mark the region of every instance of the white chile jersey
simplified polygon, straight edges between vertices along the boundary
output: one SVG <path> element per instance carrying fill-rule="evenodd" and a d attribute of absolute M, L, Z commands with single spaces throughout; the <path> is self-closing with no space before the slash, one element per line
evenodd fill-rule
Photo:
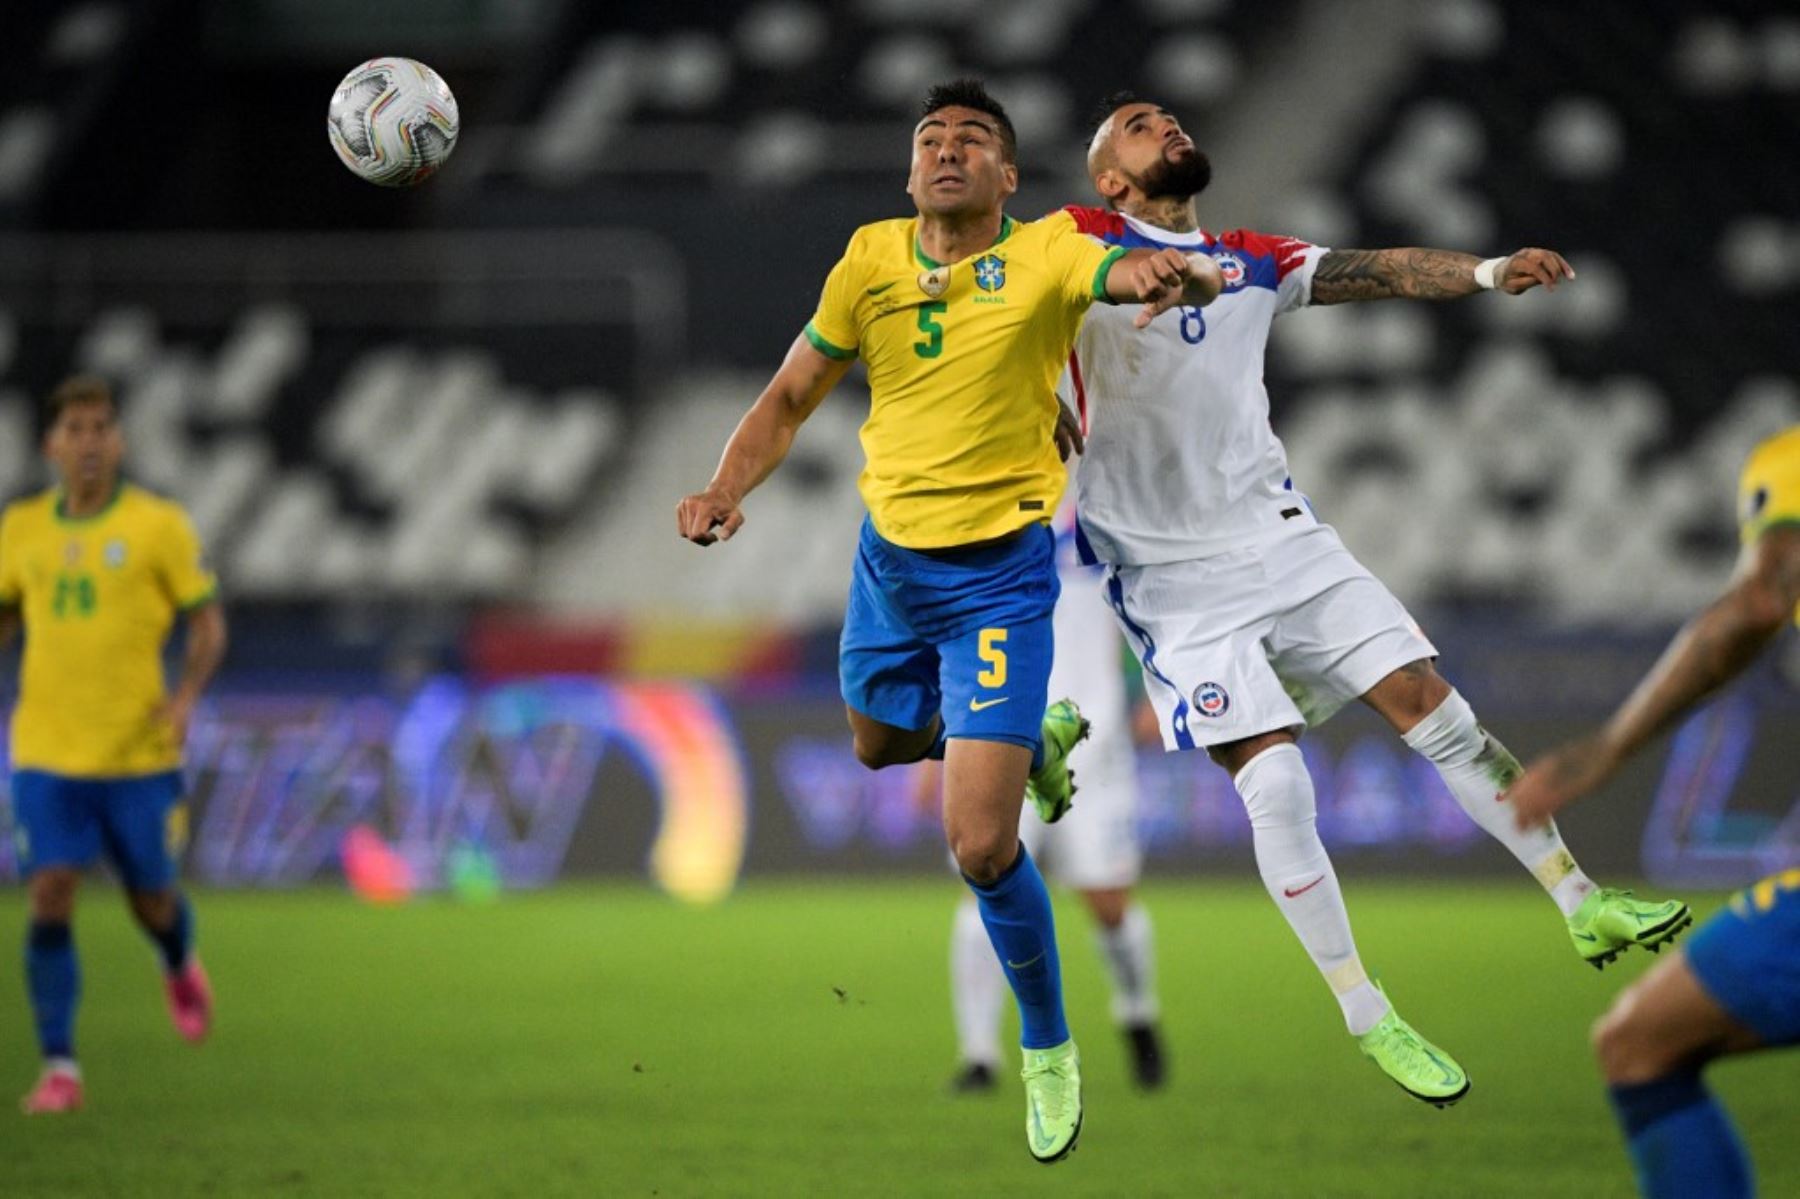
<path fill-rule="evenodd" d="M 1308 304 L 1315 265 L 1327 249 L 1298 240 L 1237 229 L 1219 236 L 1164 231 L 1110 210 L 1070 206 L 1079 229 L 1111 246 L 1172 248 L 1209 254 L 1222 273 L 1225 291 L 1209 306 L 1172 308 L 1144 330 L 1133 328 L 1136 304 L 1090 308 L 1059 390 L 1086 426 L 1085 466 L 1075 479 L 1082 532 L 1099 561 L 1117 565 L 1145 565 L 1202 558 L 1261 540 L 1265 533 L 1290 522 L 1313 521 L 1304 498 L 1292 486 L 1283 447 L 1271 429 L 1262 367 L 1273 317 Z"/>

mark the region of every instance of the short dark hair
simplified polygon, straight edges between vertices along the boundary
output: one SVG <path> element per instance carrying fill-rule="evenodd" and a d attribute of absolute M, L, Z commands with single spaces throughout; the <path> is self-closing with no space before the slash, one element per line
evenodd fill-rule
<path fill-rule="evenodd" d="M 933 86 L 921 104 L 920 120 L 942 109 L 953 106 L 968 108 L 993 117 L 999 132 L 1004 162 L 1016 162 L 1017 144 L 1016 131 L 1003 106 L 988 93 L 983 82 L 974 78 L 964 78 Z"/>
<path fill-rule="evenodd" d="M 50 393 L 45 406 L 45 428 L 53 427 L 64 412 L 73 407 L 89 404 L 106 404 L 116 419 L 118 412 L 118 406 L 111 387 L 104 378 L 90 374 L 78 374 L 65 379 Z"/>
<path fill-rule="evenodd" d="M 1155 102 L 1130 90 L 1119 90 L 1111 93 L 1102 99 L 1092 111 L 1088 127 L 1090 137 L 1115 113 L 1123 107 L 1134 104 Z"/>

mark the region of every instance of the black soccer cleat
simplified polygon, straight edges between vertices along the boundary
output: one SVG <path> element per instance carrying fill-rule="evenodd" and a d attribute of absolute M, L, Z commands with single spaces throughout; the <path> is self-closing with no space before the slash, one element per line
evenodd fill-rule
<path fill-rule="evenodd" d="M 1128 1025 L 1124 1031 L 1130 1062 L 1131 1077 L 1135 1086 L 1144 1091 L 1157 1091 L 1164 1085 L 1166 1077 L 1166 1062 L 1159 1032 L 1155 1023 L 1146 1023 Z"/>
<path fill-rule="evenodd" d="M 993 1068 L 987 1064 L 979 1062 L 970 1062 L 963 1065 L 952 1078 L 947 1088 L 952 1095 L 968 1095 L 992 1093 L 996 1088 L 997 1082 Z"/>

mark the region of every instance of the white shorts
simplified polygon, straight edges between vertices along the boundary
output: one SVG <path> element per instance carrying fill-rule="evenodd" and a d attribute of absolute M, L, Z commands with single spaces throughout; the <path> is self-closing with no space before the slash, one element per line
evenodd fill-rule
<path fill-rule="evenodd" d="M 1124 647 L 1104 591 L 1102 571 L 1091 568 L 1065 568 L 1061 574 L 1062 592 L 1053 616 L 1055 652 L 1049 687 L 1050 699 L 1072 698 L 1093 726 L 1089 738 L 1071 751 L 1070 762 L 1077 789 L 1072 809 L 1053 825 L 1045 825 L 1029 802 L 1023 806 L 1019 836 L 1046 876 L 1067 887 L 1083 890 L 1130 888 L 1139 881 L 1142 859 L 1137 833 L 1137 791 L 1135 759 L 1123 667 Z"/>
<path fill-rule="evenodd" d="M 1318 725 L 1398 668 L 1438 652 L 1398 600 L 1351 555 L 1330 525 L 1306 525 L 1251 547 L 1190 561 L 1110 568 L 1106 587 L 1115 612 L 1145 668 L 1145 682 L 1169 750 L 1209 747 L 1283 729 Z"/>
<path fill-rule="evenodd" d="M 1028 804 L 1021 822 L 1021 838 L 1052 879 L 1077 890 L 1125 888 L 1137 883 L 1141 869 L 1141 852 L 1136 831 L 1137 799 L 1135 764 L 1123 664 L 1124 648 L 1106 598 L 1102 570 L 1076 567 L 1061 571 L 1062 593 L 1053 616 L 1055 651 L 1049 686 L 1050 699 L 1072 698 L 1092 725 L 1090 737 L 1071 752 L 1070 763 L 1077 788 L 1072 809 L 1054 825 L 1045 825 Z"/>

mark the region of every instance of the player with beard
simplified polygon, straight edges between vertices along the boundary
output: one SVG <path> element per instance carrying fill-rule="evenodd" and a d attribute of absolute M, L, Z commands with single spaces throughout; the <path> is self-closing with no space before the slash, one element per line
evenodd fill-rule
<path fill-rule="evenodd" d="M 1110 602 L 1140 657 L 1168 750 L 1203 749 L 1231 774 L 1250 816 L 1256 860 L 1264 884 L 1330 986 L 1362 1051 L 1408 1093 L 1443 1107 L 1469 1090 L 1467 1072 L 1403 1021 L 1359 960 L 1338 879 L 1316 830 L 1314 787 L 1296 742 L 1301 730 L 1361 698 L 1436 768 L 1461 807 L 1531 872 L 1558 906 L 1578 954 L 1598 968 L 1632 945 L 1659 948 L 1692 920 L 1685 903 L 1637 901 L 1627 892 L 1597 887 L 1580 869 L 1551 823 L 1523 832 L 1499 794 L 1520 772 L 1516 759 L 1479 724 L 1469 705 L 1434 669 L 1435 649 L 1396 598 L 1352 557 L 1291 481 L 1283 448 L 1271 429 L 1262 362 L 1273 317 L 1305 306 L 1387 298 L 1450 299 L 1492 289 L 1515 295 L 1575 278 L 1562 256 L 1537 247 L 1490 259 L 1438 249 L 1336 250 L 1244 229 L 1213 235 L 1198 226 L 1195 197 L 1210 183 L 1211 165 L 1167 110 L 1128 94 L 1107 100 L 1089 151 L 1089 173 L 1106 208 L 1069 208 L 1082 228 L 1109 245 L 1203 252 L 1219 266 L 1227 288 L 1216 302 L 1140 332 L 1097 308 L 1084 324 L 1063 385 L 1088 428 L 1086 452 L 1076 487 L 1081 530 L 1106 571 Z"/>
<path fill-rule="evenodd" d="M 1095 302 L 1144 301 L 1133 318 L 1144 325 L 1174 304 L 1207 304 L 1222 284 L 1209 257 L 1175 250 L 1110 250 L 1081 235 L 1067 213 L 1021 224 L 1002 212 L 1018 181 L 1014 126 L 977 80 L 933 88 L 913 132 L 908 188 L 917 215 L 862 226 L 827 277 L 818 308 L 769 384 L 733 432 L 710 484 L 677 505 L 679 535 L 701 546 L 728 539 L 742 526 L 744 497 L 780 465 L 800 427 L 860 356 L 866 366 L 871 401 L 861 436 L 867 462 L 858 484 L 867 507 L 840 644 L 840 682 L 858 759 L 873 769 L 940 757 L 944 763 L 943 827 L 1021 1011 L 1028 1150 L 1040 1162 L 1058 1161 L 1074 1147 L 1082 1122 L 1079 1059 L 1064 1016 L 1054 924 L 1043 880 L 1018 838 L 1021 796 L 1029 795 L 1047 821 L 1067 811 L 1072 790 L 1065 759 L 1087 724 L 1067 701 L 1046 708 L 1057 581 L 1049 521 L 1066 487 L 1055 384 L 1083 316 Z"/>

